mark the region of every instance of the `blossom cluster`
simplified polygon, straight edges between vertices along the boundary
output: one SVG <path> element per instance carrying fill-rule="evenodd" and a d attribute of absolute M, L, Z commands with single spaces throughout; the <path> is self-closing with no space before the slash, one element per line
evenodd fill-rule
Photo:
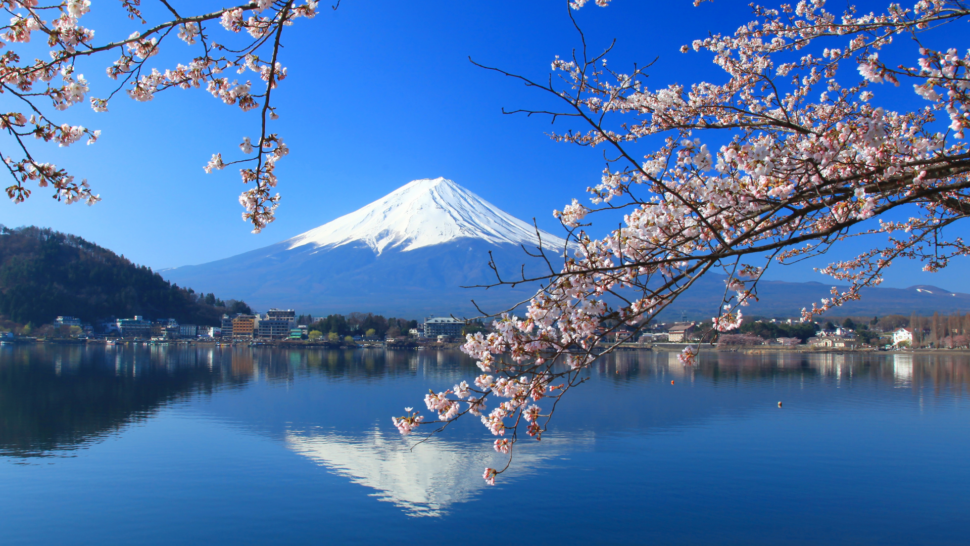
<path fill-rule="evenodd" d="M 625 73 L 608 69 L 604 57 L 585 54 L 552 61 L 555 78 L 546 83 L 515 76 L 567 106 L 534 112 L 581 120 L 587 126 L 552 135 L 557 141 L 587 146 L 609 146 L 617 158 L 589 190 L 590 204 L 574 200 L 555 214 L 571 236 L 561 271 L 535 280 L 544 283 L 518 318 L 506 313 L 493 323 L 493 333 L 469 335 L 463 348 L 485 373 L 474 385 L 489 396 L 514 388 L 509 399 L 480 419 L 492 434 L 511 441 L 494 444 L 501 453 L 513 449 L 520 420 L 532 428 L 538 409 L 526 408 L 524 390 L 558 398 L 583 380 L 581 374 L 599 354 L 612 350 L 621 326 L 640 329 L 706 273 L 721 270 L 727 278 L 721 310 L 712 320 L 716 331 L 730 332 L 744 320 L 740 308 L 758 300 L 757 281 L 772 263 L 787 263 L 825 252 L 829 247 L 853 237 L 870 237 L 872 249 L 819 270 L 849 285 L 802 311 L 804 320 L 859 297 L 860 288 L 880 284 L 883 270 L 899 258 L 923 259 L 929 272 L 946 266 L 952 257 L 970 255 L 970 248 L 958 237 L 945 237 L 944 228 L 965 218 L 970 208 L 970 155 L 962 137 L 969 122 L 970 51 L 929 49 L 921 38 L 917 47 L 891 46 L 899 36 L 915 37 L 970 20 L 970 10 L 958 3 L 918 0 L 910 9 L 893 3 L 884 13 L 829 12 L 823 0 L 804 0 L 774 9 L 753 5 L 754 20 L 729 35 L 712 34 L 680 49 L 683 53 L 704 52 L 723 73 L 721 81 L 646 87 L 647 64 Z M 914 107 L 900 112 L 878 102 L 879 85 L 911 83 Z M 624 212 L 621 227 L 594 239 L 584 230 L 600 212 Z M 882 221 L 879 216 L 903 206 L 913 214 L 907 221 Z M 695 363 L 698 348 L 689 346 L 678 357 L 686 365 Z M 503 470 L 487 468 L 483 477 L 491 484 Z M 587 1 L 575 0 L 571 7 L 579 10 Z M 641 142 L 648 147 L 641 154 L 633 150 Z"/>
<path fill-rule="evenodd" d="M 88 145 L 96 141 L 100 132 L 53 121 L 46 113 L 44 99 L 58 112 L 81 102 L 88 102 L 95 112 L 108 112 L 111 99 L 121 91 L 135 101 L 150 102 L 157 93 L 170 89 L 204 88 L 224 104 L 237 106 L 244 112 L 261 108 L 260 133 L 267 136 L 267 122 L 278 118 L 270 93 L 287 76 L 287 69 L 278 59 L 281 32 L 298 18 L 312 18 L 317 14 L 318 0 L 259 0 L 196 15 L 176 14 L 170 19 L 148 24 L 135 1 L 121 3 L 129 18 L 145 24 L 124 39 L 97 44 L 94 31 L 81 25 L 81 19 L 91 11 L 91 0 L 68 0 L 43 6 L 43 0 L 4 0 L 0 3 L 12 17 L 8 25 L 0 25 L 0 46 L 6 46 L 6 53 L 0 56 L 0 80 L 22 109 L 2 115 L 1 129 L 11 136 L 17 150 L 3 150 L 0 157 L 14 179 L 6 194 L 18 203 L 32 194 L 26 182 L 35 181 L 39 187 L 53 186 L 56 198 L 67 203 L 83 201 L 93 204 L 99 199 L 84 182 L 75 185 L 73 177 L 59 168 L 36 161 L 24 138 L 29 136 L 67 146 L 87 137 Z M 271 222 L 279 197 L 268 190 L 276 186 L 275 161 L 289 152 L 276 134 L 260 138 L 263 144 L 244 154 L 253 156 L 236 161 L 223 162 L 221 152 L 206 166 L 206 172 L 239 162 L 255 162 L 256 168 L 242 169 L 243 180 L 256 182 L 239 200 L 245 209 L 243 218 L 258 231 Z M 112 82 L 101 96 L 90 96 L 92 83 L 73 69 L 83 57 L 104 56 L 111 51 L 119 56 L 105 71 Z M 171 33 L 196 51 L 194 58 L 173 68 L 152 65 Z M 30 44 L 37 34 L 49 45 L 49 60 L 26 61 L 16 50 L 17 44 Z M 211 27 L 223 27 L 234 34 L 245 32 L 249 37 L 228 46 L 212 40 Z M 259 78 L 255 86 L 252 81 L 236 81 L 223 75 L 229 69 L 254 72 Z"/>

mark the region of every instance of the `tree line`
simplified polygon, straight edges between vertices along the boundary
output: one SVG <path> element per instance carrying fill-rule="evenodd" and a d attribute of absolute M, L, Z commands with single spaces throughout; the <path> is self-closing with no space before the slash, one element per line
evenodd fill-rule
<path fill-rule="evenodd" d="M 419 321 L 392 317 L 388 318 L 370 313 L 353 312 L 348 315 L 334 314 L 329 315 L 324 318 L 315 318 L 311 315 L 300 315 L 297 323 L 308 325 L 308 331 L 316 331 L 326 336 L 332 333 L 342 338 L 347 336 L 392 337 L 406 336 L 410 329 L 417 328 Z"/>

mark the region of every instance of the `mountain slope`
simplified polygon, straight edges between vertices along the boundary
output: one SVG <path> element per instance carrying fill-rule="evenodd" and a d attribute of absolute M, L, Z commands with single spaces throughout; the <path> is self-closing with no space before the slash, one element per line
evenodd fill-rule
<path fill-rule="evenodd" d="M 490 251 L 504 279 L 511 279 L 518 275 L 549 272 L 544 260 L 528 257 L 522 246 L 534 252 L 541 241 L 558 271 L 565 240 L 543 231 L 537 234 L 535 227 L 515 218 L 450 180 L 440 178 L 414 181 L 363 208 L 300 235 L 269 246 L 215 262 L 172 269 L 162 272 L 169 280 L 201 290 L 217 289 L 243 298 L 258 308 L 277 306 L 313 313 L 368 311 L 416 317 L 431 313 L 474 314 L 472 299 L 494 312 L 531 296 L 536 289 L 527 287 L 468 290 L 461 287 L 494 283 L 497 278 L 488 267 Z"/>
<path fill-rule="evenodd" d="M 515 218 L 450 180 L 439 178 L 412 181 L 384 197 L 354 212 L 283 242 L 290 250 L 305 245 L 311 245 L 316 248 L 331 248 L 348 244 L 364 243 L 379 255 L 387 248 L 408 251 L 441 244 L 464 238 L 480 240 L 495 245 L 507 244 L 537 246 L 539 241 L 534 227 Z M 542 236 L 546 243 L 561 248 L 565 241 L 543 231 Z"/>
<path fill-rule="evenodd" d="M 920 315 L 931 315 L 935 312 L 946 313 L 970 311 L 970 294 L 956 293 L 936 287 L 919 285 L 907 288 L 864 288 L 861 292 L 861 300 L 849 302 L 841 307 L 829 311 L 825 316 L 871 316 L 891 314 L 909 315 L 914 312 Z M 848 288 L 835 283 L 807 282 L 799 283 L 771 280 L 763 280 L 758 284 L 757 293 L 759 300 L 742 309 L 743 315 L 787 318 L 799 316 L 802 308 L 810 308 L 812 303 L 831 296 L 831 287 Z M 664 317 L 673 318 L 708 319 L 718 312 L 720 300 L 724 293 L 724 275 L 709 274 L 701 279 L 666 310 Z"/>
<path fill-rule="evenodd" d="M 50 323 L 59 315 L 75 316 L 89 322 L 113 316 L 122 317 L 138 314 L 153 318 L 174 318 L 181 322 L 206 325 L 217 325 L 223 312 L 249 309 L 241 302 L 228 301 L 228 308 L 211 294 L 204 298 L 186 289 L 173 286 L 147 267 L 138 266 L 108 250 L 74 236 L 34 227 L 11 229 L 0 226 L 0 314 L 20 323 L 32 322 L 36 325 Z"/>

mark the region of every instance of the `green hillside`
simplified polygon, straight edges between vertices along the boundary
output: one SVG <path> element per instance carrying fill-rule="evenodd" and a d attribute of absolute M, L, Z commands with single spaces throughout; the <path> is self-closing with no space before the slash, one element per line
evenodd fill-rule
<path fill-rule="evenodd" d="M 180 322 L 203 325 L 218 325 L 221 314 L 229 312 L 251 312 L 245 303 L 233 300 L 221 301 L 212 294 L 197 294 L 193 290 L 173 285 L 147 267 L 134 264 L 125 258 L 76 236 L 63 234 L 49 229 L 30 227 L 11 229 L 0 226 L 0 315 L 19 323 L 49 324 L 58 315 L 75 316 L 89 322 L 110 317 L 129 317 L 137 314 L 152 318 L 174 318 Z"/>

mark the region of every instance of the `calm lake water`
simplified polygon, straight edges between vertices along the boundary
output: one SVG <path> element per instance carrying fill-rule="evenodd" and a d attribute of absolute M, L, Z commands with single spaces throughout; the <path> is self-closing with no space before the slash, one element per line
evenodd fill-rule
<path fill-rule="evenodd" d="M 541 443 L 520 442 L 513 469 L 490 488 L 481 479 L 483 467 L 500 463 L 491 446 L 493 439 L 477 421 L 458 422 L 441 436 L 408 451 L 415 438 L 401 438 L 389 420 L 406 406 L 419 406 L 428 388 L 442 389 L 478 374 L 474 364 L 457 352 L 311 351 L 235 348 L 3 346 L 0 355 L 0 544 L 184 545 L 201 544 L 454 543 L 611 544 L 970 544 L 970 358 L 964 356 L 704 353 L 693 369 L 678 365 L 675 352 L 626 352 L 605 358 L 590 371 L 591 381 L 570 393 Z"/>

